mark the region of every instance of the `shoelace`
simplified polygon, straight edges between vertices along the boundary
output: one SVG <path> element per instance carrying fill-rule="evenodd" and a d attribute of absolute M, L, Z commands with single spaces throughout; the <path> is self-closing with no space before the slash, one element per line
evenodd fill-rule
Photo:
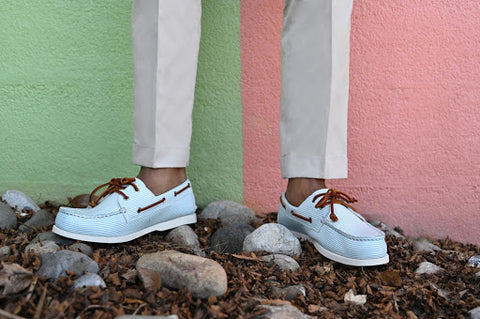
<path fill-rule="evenodd" d="M 137 191 L 139 190 L 135 183 L 136 178 L 131 178 L 125 177 L 123 178 L 115 178 L 111 179 L 108 183 L 103 184 L 94 189 L 90 195 L 89 206 L 94 207 L 99 203 L 100 199 L 106 196 L 115 192 L 121 195 L 126 199 L 129 197 L 122 192 L 122 191 L 130 185 Z M 108 188 L 100 194 L 96 199 L 95 197 L 95 193 L 106 186 Z"/>
<path fill-rule="evenodd" d="M 322 193 L 317 195 L 312 199 L 314 203 L 319 197 L 323 196 L 314 207 L 322 209 L 328 205 L 330 205 L 330 219 L 334 222 L 338 221 L 338 217 L 334 214 L 334 204 L 339 204 L 351 209 L 355 211 L 355 210 L 350 204 L 357 201 L 355 198 L 351 197 L 345 193 L 335 189 L 329 189 L 326 193 Z"/>

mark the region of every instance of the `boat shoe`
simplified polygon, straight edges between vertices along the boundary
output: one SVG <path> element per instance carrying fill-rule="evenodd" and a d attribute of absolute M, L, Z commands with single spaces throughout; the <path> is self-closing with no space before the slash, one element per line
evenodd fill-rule
<path fill-rule="evenodd" d="M 389 259 L 384 233 L 371 225 L 359 214 L 354 210 L 351 204 L 355 199 L 340 191 L 333 189 L 320 189 L 312 194 L 298 207 L 292 205 L 286 200 L 285 193 L 281 195 L 278 216 L 278 223 L 284 225 L 298 237 L 309 240 L 313 243 L 315 247 L 323 256 L 340 263 L 353 266 L 374 266 L 388 263 Z"/>
<path fill-rule="evenodd" d="M 189 180 L 174 188 L 158 196 L 152 193 L 139 178 L 115 178 L 109 182 L 96 188 L 90 196 L 90 205 L 86 208 L 60 207 L 53 229 L 54 233 L 66 237 L 78 240 L 103 243 L 119 243 L 129 241 L 154 231 L 161 231 L 196 222 L 196 206 L 191 184 Z M 104 187 L 108 188 L 98 197 L 94 196 L 96 192 Z"/>

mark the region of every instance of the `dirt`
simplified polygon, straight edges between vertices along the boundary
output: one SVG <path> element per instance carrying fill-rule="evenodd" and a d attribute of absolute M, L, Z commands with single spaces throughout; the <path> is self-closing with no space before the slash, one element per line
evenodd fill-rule
<path fill-rule="evenodd" d="M 173 290 L 155 285 L 144 286 L 135 270 L 135 263 L 141 255 L 168 249 L 191 253 L 188 249 L 173 246 L 165 241 L 166 232 L 153 233 L 128 243 L 111 245 L 101 244 L 91 244 L 94 250 L 93 259 L 99 264 L 101 277 L 105 280 L 107 288 L 85 288 L 73 290 L 72 285 L 77 276 L 73 273 L 57 281 L 33 275 L 30 284 L 21 292 L 0 296 L 0 307 L 4 312 L 0 317 L 11 318 L 112 318 L 123 314 L 158 315 L 177 314 L 179 318 L 255 318 L 267 310 L 259 305 L 275 305 L 292 304 L 304 313 L 313 317 L 328 318 L 458 318 L 470 317 L 468 311 L 480 306 L 480 277 L 476 275 L 480 269 L 468 266 L 468 260 L 471 256 L 480 254 L 480 247 L 446 239 L 429 241 L 443 249 L 435 253 L 415 252 L 411 240 L 387 236 L 390 264 L 377 267 L 351 267 L 332 262 L 320 255 L 310 243 L 302 242 L 303 253 L 294 259 L 302 266 L 297 272 L 284 272 L 260 260 L 262 253 L 220 254 L 208 248 L 209 238 L 221 225 L 217 220 L 200 220 L 193 228 L 198 235 L 206 256 L 220 263 L 227 273 L 229 289 L 223 297 L 211 297 L 205 300 L 193 298 L 187 290 Z M 38 233 L 51 229 L 39 229 L 29 234 L 16 231 L 0 231 L 0 246 L 10 246 L 13 254 L 2 261 L 7 264 L 17 264 L 34 273 L 40 267 L 41 258 L 32 254 L 23 254 L 25 247 Z M 278 295 L 278 289 L 294 285 L 302 285 L 306 292 L 287 302 L 284 295 Z M 415 274 L 416 267 L 423 261 L 428 261 L 445 269 L 435 274 Z M 368 301 L 363 305 L 355 305 L 344 302 L 344 296 L 352 288 L 354 295 L 365 294 Z M 263 216 L 263 223 L 276 221 L 276 213 Z M 56 213 L 58 207 L 46 201 L 43 207 Z"/>

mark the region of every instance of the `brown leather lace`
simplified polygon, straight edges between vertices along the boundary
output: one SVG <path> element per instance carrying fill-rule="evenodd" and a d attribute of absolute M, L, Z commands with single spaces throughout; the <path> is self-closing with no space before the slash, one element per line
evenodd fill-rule
<path fill-rule="evenodd" d="M 115 178 L 111 179 L 108 183 L 103 184 L 94 189 L 90 195 L 89 205 L 94 208 L 98 203 L 100 199 L 106 196 L 115 192 L 121 195 L 126 199 L 128 199 L 128 196 L 121 192 L 131 184 L 137 192 L 139 190 L 134 182 L 136 178 L 123 177 L 125 178 Z M 102 192 L 101 195 L 95 198 L 95 193 L 106 186 L 108 188 Z"/>
<path fill-rule="evenodd" d="M 339 221 L 337 217 L 334 212 L 334 204 L 339 204 L 351 209 L 355 210 L 350 204 L 357 201 L 355 198 L 351 197 L 345 193 L 335 189 L 329 189 L 326 193 L 322 193 L 317 195 L 312 199 L 314 203 L 319 197 L 323 196 L 314 207 L 322 209 L 328 205 L 330 205 L 330 217 L 333 222 Z"/>

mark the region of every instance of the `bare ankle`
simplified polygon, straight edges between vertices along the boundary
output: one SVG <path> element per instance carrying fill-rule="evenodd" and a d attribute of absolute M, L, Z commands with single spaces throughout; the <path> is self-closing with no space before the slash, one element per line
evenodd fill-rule
<path fill-rule="evenodd" d="M 137 177 L 143 181 L 148 189 L 153 192 L 157 196 L 183 183 L 186 179 L 186 172 L 185 168 L 155 168 L 141 167 L 140 171 Z"/>
<path fill-rule="evenodd" d="M 319 189 L 326 188 L 325 181 L 324 179 L 304 178 L 290 178 L 288 181 L 287 189 L 285 193 L 287 199 L 289 203 L 295 206 L 299 206 L 302 202 L 314 192 Z"/>

